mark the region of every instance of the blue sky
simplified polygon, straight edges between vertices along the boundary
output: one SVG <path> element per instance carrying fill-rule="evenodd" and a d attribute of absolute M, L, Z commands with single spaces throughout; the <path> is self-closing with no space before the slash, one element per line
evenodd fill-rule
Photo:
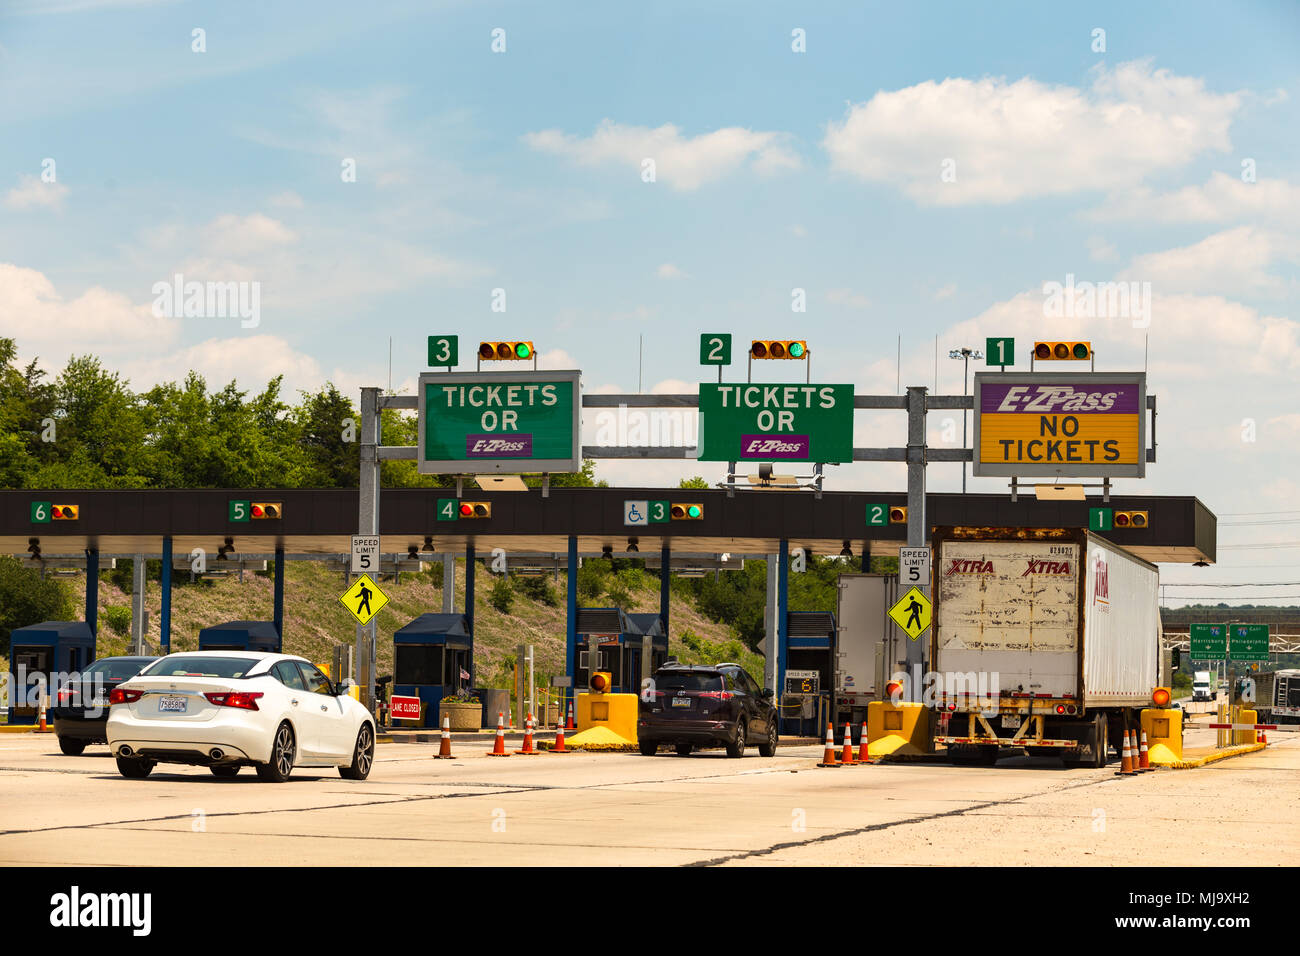
<path fill-rule="evenodd" d="M 1134 490 L 1200 495 L 1215 511 L 1300 519 L 1297 286 L 1300 257 L 1300 7 L 1293 3 L 1054 4 L 779 4 L 282 3 L 7 0 L 0 2 L 0 331 L 55 370 L 74 352 L 95 351 L 142 388 L 196 367 L 216 386 L 234 377 L 251 389 L 281 371 L 290 387 L 385 385 L 392 336 L 394 388 L 411 391 L 429 333 L 460 333 L 464 352 L 480 337 L 531 337 L 551 367 L 582 367 L 586 389 L 636 390 L 638 337 L 645 337 L 644 388 L 677 391 L 707 376 L 695 365 L 700 331 L 809 339 L 815 379 L 892 393 L 900 335 L 903 383 L 935 385 L 935 336 L 939 337 L 938 390 L 960 391 L 961 369 L 945 352 L 997 335 L 1091 338 L 1104 369 L 1139 369 L 1148 350 L 1152 390 L 1161 396 L 1160 461 Z M 194 280 L 258 282 L 261 298 L 258 326 L 244 329 L 237 318 L 156 318 L 151 287 L 179 272 Z M 1113 315 L 1070 321 L 1044 317 L 1043 282 L 1151 282 L 1150 328 Z M 866 465 L 832 471 L 832 487 L 897 488 L 898 468 Z M 1292 580 L 1300 550 L 1240 550 L 1242 563 L 1277 563 L 1261 579 Z M 902 416 L 861 417 L 859 444 L 902 444 Z M 613 481 L 676 480 L 679 465 L 598 467 Z M 1299 540 L 1285 525 L 1242 528 L 1232 542 Z M 959 472 L 932 468 L 932 488 L 955 490 Z M 792 289 L 805 290 L 807 311 L 791 312 Z M 789 368 L 760 368 L 755 377 L 777 381 Z M 506 290 L 506 312 L 490 310 L 496 288 Z M 191 50 L 193 29 L 205 30 L 206 52 Z M 655 182 L 642 180 L 642 159 L 656 160 Z M 946 442 L 944 423 L 932 415 L 932 441 Z M 344 160 L 356 160 L 356 182 L 341 180 Z M 988 478 L 970 488 L 1000 492 L 1006 483 Z M 806 52 L 791 50 L 794 29 L 805 31 Z M 55 182 L 41 181 L 44 160 L 55 160 Z M 496 28 L 505 31 L 505 52 L 491 49 Z"/>

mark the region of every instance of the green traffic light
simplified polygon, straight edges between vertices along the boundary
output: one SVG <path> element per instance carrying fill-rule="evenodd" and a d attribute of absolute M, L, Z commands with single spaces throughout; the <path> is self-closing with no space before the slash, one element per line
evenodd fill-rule
<path fill-rule="evenodd" d="M 804 352 L 804 346 L 798 342 L 791 342 L 789 349 L 789 354 L 794 358 L 799 358 L 803 356 Z"/>
<path fill-rule="evenodd" d="M 518 358 L 527 358 L 531 356 L 531 351 L 527 343 L 519 342 L 516 346 L 515 351 Z"/>
<path fill-rule="evenodd" d="M 688 513 L 691 518 L 699 518 L 702 512 L 700 506 L 693 505 L 688 508 Z"/>
<path fill-rule="evenodd" d="M 1085 343 L 1076 343 L 1073 350 L 1075 359 L 1085 359 L 1089 358 L 1089 346 Z"/>

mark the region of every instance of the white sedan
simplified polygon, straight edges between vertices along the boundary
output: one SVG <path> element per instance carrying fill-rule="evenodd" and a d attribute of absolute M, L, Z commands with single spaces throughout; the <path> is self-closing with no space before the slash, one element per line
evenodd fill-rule
<path fill-rule="evenodd" d="M 294 767 L 337 767 L 343 778 L 365 780 L 374 761 L 375 724 L 367 710 L 305 659 L 291 655 L 234 651 L 179 652 L 161 658 L 111 691 L 106 739 L 122 776 L 145 778 L 158 762 L 206 766 L 218 777 L 234 777 L 244 765 L 252 765 L 262 780 L 285 782 Z"/>

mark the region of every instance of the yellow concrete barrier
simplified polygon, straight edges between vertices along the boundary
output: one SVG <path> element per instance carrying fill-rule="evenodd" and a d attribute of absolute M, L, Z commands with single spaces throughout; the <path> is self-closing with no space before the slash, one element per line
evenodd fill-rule
<path fill-rule="evenodd" d="M 1158 766 L 1175 766 L 1183 761 L 1182 710 L 1161 709 L 1144 709 L 1141 713 L 1141 728 L 1146 733 L 1148 741 L 1148 756 L 1150 764 Z"/>
<path fill-rule="evenodd" d="M 1235 730 L 1231 732 L 1233 746 L 1257 743 L 1257 730 L 1252 730 Z M 1257 711 L 1242 708 L 1237 710 L 1237 715 L 1233 723 L 1253 724 L 1257 722 Z"/>
<path fill-rule="evenodd" d="M 610 749 L 637 745 L 638 694 L 627 694 L 578 693 L 577 697 L 575 719 L 578 732 L 572 735 L 566 735 L 566 746 L 585 747 L 589 749 L 603 748 Z"/>
<path fill-rule="evenodd" d="M 868 754 L 872 759 L 891 755 L 913 756 L 933 753 L 933 743 L 929 730 L 928 710 L 920 703 L 906 702 L 895 704 L 889 701 L 873 701 L 868 703 L 867 715 Z"/>

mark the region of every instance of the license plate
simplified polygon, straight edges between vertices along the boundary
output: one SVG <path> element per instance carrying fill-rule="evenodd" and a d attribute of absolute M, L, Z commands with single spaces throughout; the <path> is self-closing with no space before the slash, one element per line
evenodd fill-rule
<path fill-rule="evenodd" d="M 689 708 L 691 705 L 691 698 L 673 698 L 671 703 L 672 707 L 680 707 Z"/>
<path fill-rule="evenodd" d="M 1018 729 L 1021 724 L 1021 718 L 1017 715 L 1003 715 L 1001 718 L 1001 727 L 1004 729 Z"/>
<path fill-rule="evenodd" d="M 159 712 L 167 712 L 184 713 L 187 709 L 187 698 L 180 696 L 162 696 L 159 701 Z"/>

